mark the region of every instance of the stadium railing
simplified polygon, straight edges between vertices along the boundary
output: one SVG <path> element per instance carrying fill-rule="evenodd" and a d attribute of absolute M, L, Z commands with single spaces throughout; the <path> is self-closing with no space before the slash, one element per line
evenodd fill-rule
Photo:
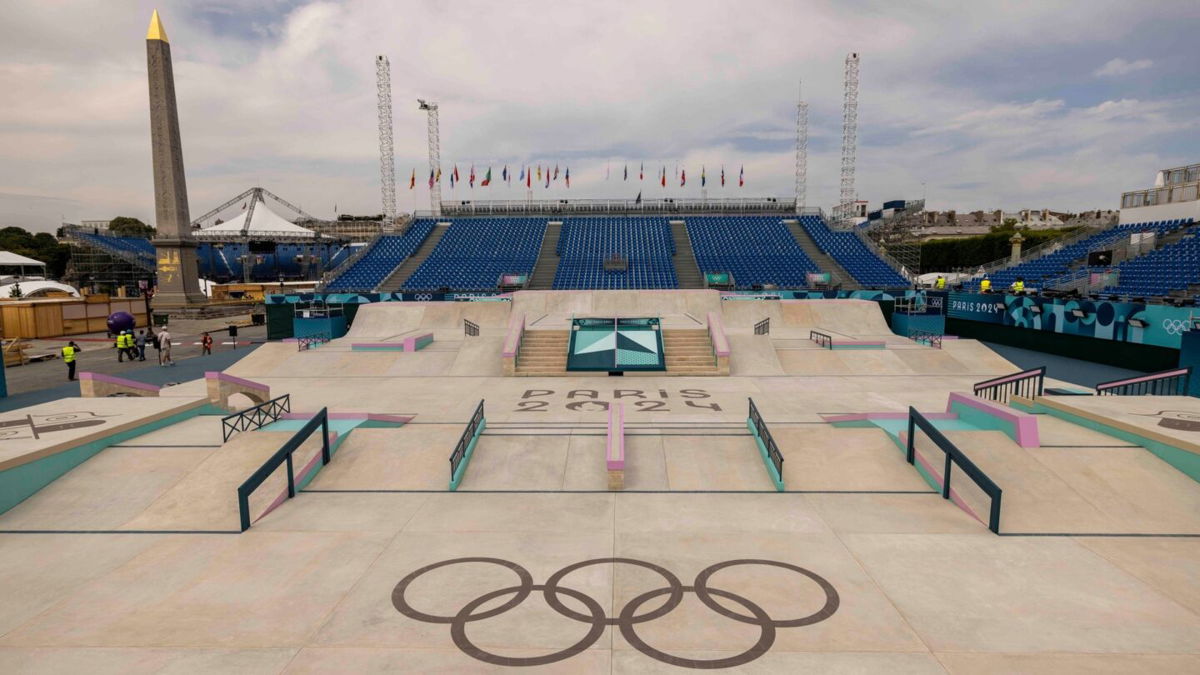
<path fill-rule="evenodd" d="M 916 455 L 915 444 L 915 433 L 918 428 L 944 453 L 945 457 L 942 479 L 941 494 L 944 499 L 951 499 L 952 466 L 957 465 L 990 500 L 988 527 L 993 533 L 999 534 L 1002 490 L 937 428 L 926 418 L 914 408 L 910 406 L 909 410 L 906 459 L 909 464 L 915 464 Z"/>
<path fill-rule="evenodd" d="M 468 336 L 480 336 L 480 330 L 479 325 L 469 320 L 464 319 L 464 334 Z"/>
<path fill-rule="evenodd" d="M 317 429 L 321 429 L 321 466 L 327 465 L 331 458 L 327 407 L 322 409 L 311 419 L 259 468 L 237 488 L 241 532 L 245 531 L 251 527 L 249 496 L 281 465 L 286 464 L 287 488 L 287 495 L 289 499 L 295 496 L 295 479 L 292 455 Z"/>
<path fill-rule="evenodd" d="M 1166 396 L 1187 395 L 1192 366 L 1168 370 L 1132 378 L 1127 378 L 1096 384 L 1096 395 L 1121 395 L 1125 396 L 1136 395 L 1161 395 Z"/>
<path fill-rule="evenodd" d="M 297 339 L 298 351 L 306 351 L 322 344 L 328 343 L 331 339 L 329 334 L 323 333 L 319 333 L 303 337 Z"/>
<path fill-rule="evenodd" d="M 481 399 L 471 418 L 459 439 L 449 459 L 451 476 L 449 489 L 454 492 L 461 483 L 480 434 L 486 426 L 485 410 L 484 405 L 485 401 Z"/>
<path fill-rule="evenodd" d="M 932 348 L 941 349 L 943 336 L 940 334 L 929 331 L 917 329 L 910 329 L 908 337 L 918 343 L 925 342 Z"/>
<path fill-rule="evenodd" d="M 1011 397 L 1015 395 L 1031 398 L 1043 395 L 1046 367 L 1035 368 L 977 383 L 974 386 L 974 394 L 978 397 L 1007 404 Z"/>
<path fill-rule="evenodd" d="M 754 329 L 754 335 L 769 335 L 770 331 L 770 319 L 768 317 L 755 324 Z"/>
<path fill-rule="evenodd" d="M 748 416 L 747 423 L 749 428 L 754 435 L 765 460 L 769 463 L 768 469 L 771 474 L 771 478 L 778 491 L 784 491 L 782 470 L 784 459 L 771 433 L 763 419 L 752 398 L 748 398 Z"/>
<path fill-rule="evenodd" d="M 229 415 L 222 418 L 223 442 L 227 442 L 231 436 L 238 432 L 242 431 L 258 429 L 277 420 L 285 413 L 290 412 L 290 394 L 283 395 Z"/>

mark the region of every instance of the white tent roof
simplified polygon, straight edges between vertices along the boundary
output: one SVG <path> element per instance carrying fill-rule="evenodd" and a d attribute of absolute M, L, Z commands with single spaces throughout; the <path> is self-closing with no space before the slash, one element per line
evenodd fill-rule
<path fill-rule="evenodd" d="M 44 263 L 30 258 L 6 251 L 0 251 L 0 266 L 5 265 L 41 266 L 45 265 Z"/>
<path fill-rule="evenodd" d="M 270 234 L 296 236 L 302 235 L 315 236 L 312 231 L 291 223 L 268 208 L 264 202 L 260 201 L 255 205 L 249 230 L 250 236 Z M 197 234 L 206 235 L 236 235 L 241 233 L 243 229 L 246 215 L 245 210 L 229 221 L 200 230 Z"/>

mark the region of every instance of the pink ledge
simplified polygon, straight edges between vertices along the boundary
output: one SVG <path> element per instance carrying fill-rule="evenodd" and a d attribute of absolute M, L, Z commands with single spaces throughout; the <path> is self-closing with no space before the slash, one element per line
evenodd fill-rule
<path fill-rule="evenodd" d="M 1128 379 L 1103 383 L 1105 389 L 1114 388 L 1120 386 L 1158 379 L 1163 379 L 1171 377 L 1176 377 L 1188 373 L 1186 368 L 1160 372 Z"/>
<path fill-rule="evenodd" d="M 234 376 L 218 371 L 208 371 L 204 373 L 206 379 L 215 379 L 220 381 L 224 381 L 236 384 L 250 388 L 270 391 L 270 386 Z"/>
<path fill-rule="evenodd" d="M 1009 423 L 1013 426 L 1016 442 L 1020 447 L 1031 448 L 1040 447 L 1038 424 L 1035 416 L 963 393 L 951 391 L 947 405 L 947 412 L 951 412 L 951 407 L 955 403 L 970 407 Z"/>
<path fill-rule="evenodd" d="M 623 406 L 619 403 L 613 403 L 609 407 L 608 423 L 606 445 L 606 466 L 609 471 L 623 471 L 625 467 L 625 451 Z"/>
<path fill-rule="evenodd" d="M 525 316 L 522 312 L 511 317 L 503 348 L 502 355 L 505 358 L 515 358 L 519 349 L 524 330 Z"/>
<path fill-rule="evenodd" d="M 145 383 L 141 382 L 104 374 L 91 372 L 80 372 L 78 376 L 78 380 L 89 380 L 119 385 L 146 391 L 157 392 L 161 390 L 160 386 Z"/>
<path fill-rule="evenodd" d="M 716 356 L 719 357 L 726 357 L 730 356 L 730 349 L 723 323 L 719 315 L 714 312 L 709 312 L 707 316 L 710 336 Z"/>

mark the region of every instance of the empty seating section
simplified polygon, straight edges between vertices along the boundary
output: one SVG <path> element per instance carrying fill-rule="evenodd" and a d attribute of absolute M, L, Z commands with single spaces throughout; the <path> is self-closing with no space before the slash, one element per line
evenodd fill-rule
<path fill-rule="evenodd" d="M 90 233 L 82 231 L 77 231 L 78 236 L 81 240 L 110 253 L 118 253 L 131 254 L 143 261 L 153 264 L 155 257 L 155 249 L 152 243 L 147 239 L 132 237 L 122 237 Z"/>
<path fill-rule="evenodd" d="M 331 256 L 348 247 L 339 244 L 315 246 L 301 243 L 277 243 L 274 253 L 256 254 L 250 278 L 257 281 L 273 281 L 283 277 L 287 279 L 297 279 L 316 276 L 317 270 L 329 270 L 335 267 L 336 263 L 331 262 Z M 247 244 L 229 242 L 215 243 L 204 242 L 198 246 L 197 255 L 201 276 L 219 282 L 244 280 L 242 257 L 248 254 Z M 303 261 L 298 261 L 297 256 L 318 258 L 305 266 Z"/>
<path fill-rule="evenodd" d="M 911 286 L 910 282 L 872 251 L 853 231 L 832 231 L 820 216 L 808 215 L 800 217 L 801 225 L 817 244 L 821 251 L 833 257 L 861 286 L 894 288 Z"/>
<path fill-rule="evenodd" d="M 1019 278 L 1023 278 L 1027 288 L 1040 288 L 1044 280 L 1050 280 L 1067 273 L 1071 263 L 1085 260 L 1089 252 L 1114 246 L 1120 241 L 1137 232 L 1154 232 L 1159 235 L 1178 228 L 1183 224 L 1183 220 L 1172 220 L 1143 223 L 1129 223 L 1116 226 L 1065 246 L 1056 251 L 989 274 L 993 290 L 1003 290 L 1008 288 Z M 979 279 L 971 281 L 971 286 L 977 288 Z"/>
<path fill-rule="evenodd" d="M 430 219 L 419 219 L 413 221 L 408 230 L 402 235 L 385 235 L 380 237 L 368 252 L 357 260 L 347 269 L 327 285 L 326 289 L 332 291 L 344 291 L 353 290 L 368 291 L 373 289 L 380 283 L 399 265 L 417 249 L 433 229 L 435 222 Z"/>
<path fill-rule="evenodd" d="M 537 259 L 548 220 L 543 218 L 470 218 L 454 220 L 435 248 L 404 284 L 404 289 L 411 291 L 434 291 L 444 288 L 467 291 L 474 290 L 495 290 L 502 274 L 531 274 Z"/>
<path fill-rule="evenodd" d="M 1124 261 L 1118 265 L 1118 285 L 1105 289 L 1105 293 L 1145 297 L 1166 296 L 1173 291 L 1184 290 L 1191 285 L 1200 283 L 1200 228 L 1194 228 L 1179 241 L 1136 258 Z"/>
<path fill-rule="evenodd" d="M 564 218 L 557 252 L 560 257 L 553 285 L 553 289 L 664 289 L 677 288 L 678 284 L 672 258 L 675 249 L 668 218 L 597 218 Z M 605 260 L 617 254 L 624 260 L 626 270 L 605 269 Z"/>
<path fill-rule="evenodd" d="M 738 289 L 747 289 L 760 284 L 775 284 L 783 288 L 807 286 L 807 274 L 819 272 L 819 268 L 805 253 L 779 216 L 729 216 L 725 217 L 689 217 L 685 219 L 700 273 L 730 272 Z"/>

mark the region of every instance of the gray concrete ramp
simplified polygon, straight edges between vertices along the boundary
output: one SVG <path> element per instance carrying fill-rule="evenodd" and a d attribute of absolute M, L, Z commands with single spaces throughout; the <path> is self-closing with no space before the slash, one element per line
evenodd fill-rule
<path fill-rule="evenodd" d="M 332 462 L 323 469 L 305 489 L 312 490 L 446 490 L 449 483 L 449 457 L 463 431 L 463 424 L 430 424 L 410 423 L 398 428 L 380 429 L 362 428 L 355 429 L 340 446 Z"/>

